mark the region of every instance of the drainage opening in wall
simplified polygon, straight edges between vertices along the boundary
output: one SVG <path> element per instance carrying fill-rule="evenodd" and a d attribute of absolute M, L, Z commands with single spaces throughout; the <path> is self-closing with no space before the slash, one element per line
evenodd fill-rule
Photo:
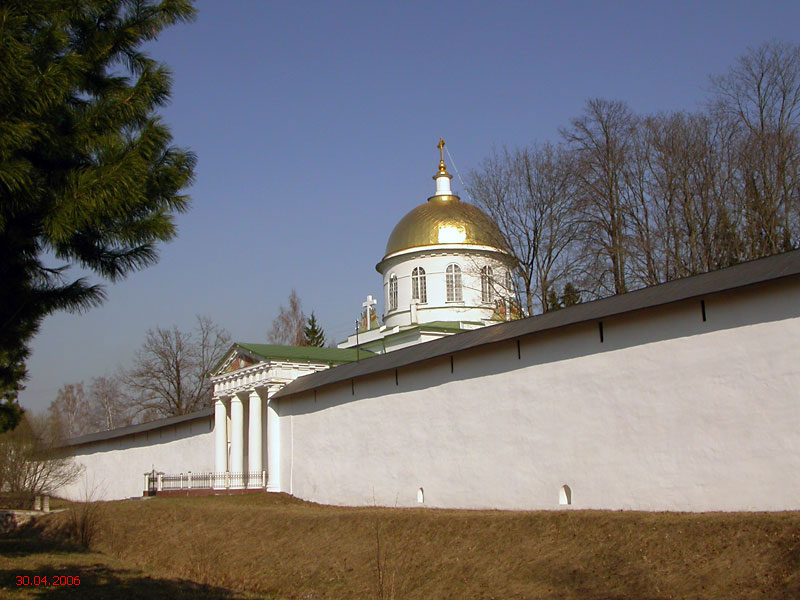
<path fill-rule="evenodd" d="M 565 484 L 560 488 L 559 495 L 559 505 L 571 505 L 572 501 L 572 495 L 571 488 Z"/>
<path fill-rule="evenodd" d="M 417 495 L 417 499 L 418 503 L 424 503 L 424 492 L 422 487 L 421 486 L 418 490 Z"/>

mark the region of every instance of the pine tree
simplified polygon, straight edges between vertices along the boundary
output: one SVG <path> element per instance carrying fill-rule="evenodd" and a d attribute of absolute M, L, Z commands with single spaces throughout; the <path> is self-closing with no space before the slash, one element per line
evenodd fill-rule
<path fill-rule="evenodd" d="M 562 308 L 562 306 L 555 288 L 553 285 L 550 289 L 547 295 L 546 300 L 544 304 L 545 312 L 548 312 L 558 310 Z"/>
<path fill-rule="evenodd" d="M 561 297 L 561 306 L 566 307 L 581 303 L 581 298 L 580 293 L 574 286 L 570 281 L 564 287 L 562 296 Z"/>
<path fill-rule="evenodd" d="M 74 263 L 113 282 L 157 261 L 156 243 L 175 237 L 174 213 L 188 210 L 189 198 L 180 192 L 191 183 L 196 159 L 191 152 L 171 146 L 172 136 L 155 111 L 169 101 L 171 77 L 167 68 L 140 50 L 143 43 L 151 41 L 167 26 L 194 18 L 195 10 L 189 0 L 6 0 L 0 8 L 0 146 L 0 375 L 0 430 L 19 421 L 17 394 L 22 387 L 30 341 L 45 316 L 57 310 L 82 311 L 103 302 L 103 288 L 82 278 L 68 278 L 66 271 Z"/>
<path fill-rule="evenodd" d="M 323 347 L 326 342 L 323 329 L 318 324 L 313 310 L 309 319 L 308 318 L 308 323 L 304 330 L 305 345 L 310 346 Z"/>

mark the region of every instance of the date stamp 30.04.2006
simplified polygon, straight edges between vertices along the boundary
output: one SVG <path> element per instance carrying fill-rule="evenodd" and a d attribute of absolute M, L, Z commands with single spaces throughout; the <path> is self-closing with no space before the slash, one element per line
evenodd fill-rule
<path fill-rule="evenodd" d="M 76 586 L 80 585 L 80 581 L 79 576 L 65 575 L 17 575 L 15 578 L 17 586 Z"/>

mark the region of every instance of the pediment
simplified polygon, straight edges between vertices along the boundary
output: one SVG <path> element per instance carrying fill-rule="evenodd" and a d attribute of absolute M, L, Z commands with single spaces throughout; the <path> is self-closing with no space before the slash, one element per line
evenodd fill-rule
<path fill-rule="evenodd" d="M 239 355 L 234 358 L 234 359 L 227 367 L 224 373 L 227 373 L 235 371 L 251 366 L 257 362 L 251 358 L 247 356 Z"/>
<path fill-rule="evenodd" d="M 241 348 L 234 346 L 218 364 L 218 367 L 212 371 L 212 376 L 217 376 L 226 374 L 250 367 L 262 361 L 263 360 L 246 351 Z"/>

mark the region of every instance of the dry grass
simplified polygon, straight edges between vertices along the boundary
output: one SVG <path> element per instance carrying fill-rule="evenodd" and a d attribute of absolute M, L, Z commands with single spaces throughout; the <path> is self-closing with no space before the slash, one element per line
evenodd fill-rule
<path fill-rule="evenodd" d="M 83 600 L 244 600 L 264 597 L 260 595 L 235 593 L 229 590 L 171 577 L 158 577 L 101 554 L 88 552 L 77 547 L 24 535 L 0 538 L 0 599 L 29 600 L 38 599 L 79 598 Z M 49 582 L 53 582 L 55 576 L 70 576 L 72 585 L 68 586 L 37 585 L 17 586 L 17 576 L 28 576 L 29 583 L 34 582 L 33 577 L 47 576 Z M 79 585 L 74 585 L 75 577 L 79 579 Z"/>
<path fill-rule="evenodd" d="M 141 570 L 162 581 L 184 578 L 211 589 L 246 591 L 268 598 L 305 599 L 337 598 L 460 599 L 644 599 L 691 598 L 703 599 L 800 598 L 800 513 L 694 514 L 585 511 L 517 512 L 325 507 L 301 502 L 285 495 L 267 494 L 232 497 L 178 498 L 105 503 L 93 548 L 127 569 Z M 66 523 L 66 514 L 55 514 L 40 522 L 44 534 L 53 537 Z"/>

